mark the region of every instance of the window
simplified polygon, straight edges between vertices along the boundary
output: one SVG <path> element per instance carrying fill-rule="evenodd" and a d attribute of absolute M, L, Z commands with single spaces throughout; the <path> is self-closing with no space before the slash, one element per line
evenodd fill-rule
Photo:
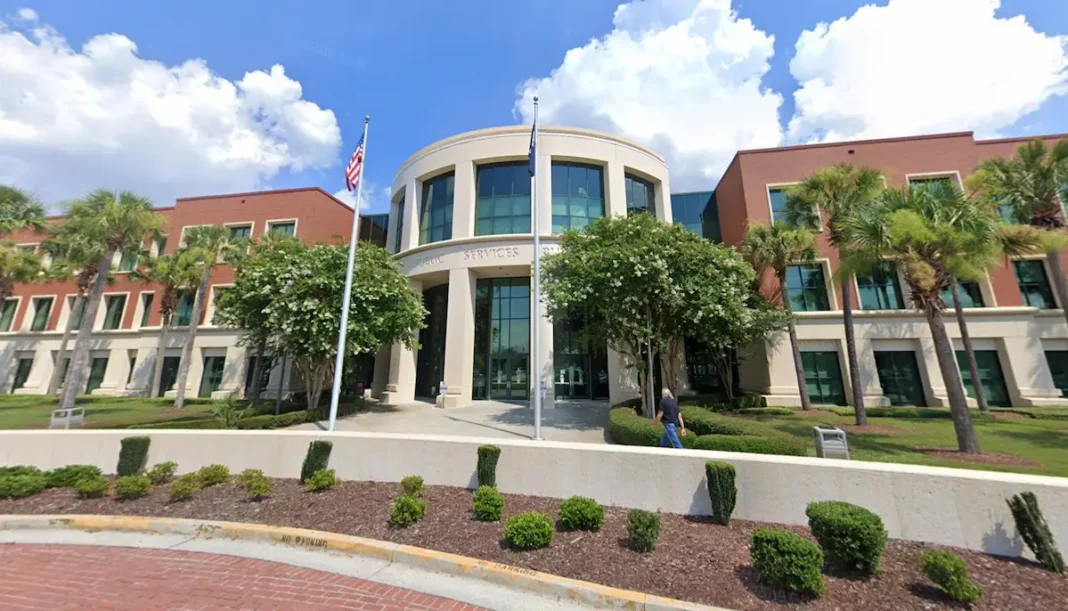
<path fill-rule="evenodd" d="M 225 363 L 225 356 L 210 356 L 204 358 L 203 371 L 198 397 L 205 398 L 210 398 L 213 392 L 219 390 L 223 375 Z"/>
<path fill-rule="evenodd" d="M 797 265 L 789 266 L 787 270 L 787 298 L 791 309 L 795 311 L 825 311 L 830 310 L 823 267 L 817 263 L 809 265 Z"/>
<path fill-rule="evenodd" d="M 53 298 L 48 297 L 42 298 L 34 298 L 33 302 L 34 306 L 34 315 L 31 326 L 31 331 L 44 331 L 47 327 L 50 315 L 50 311 L 53 303 Z"/>
<path fill-rule="evenodd" d="M 122 272 L 126 273 L 131 272 L 136 268 L 138 257 L 138 252 L 132 252 L 122 251 L 120 261 L 118 267 L 118 272 Z"/>
<path fill-rule="evenodd" d="M 1054 382 L 1054 386 L 1060 390 L 1064 396 L 1068 396 L 1068 351 L 1054 350 L 1048 350 L 1044 352 Z"/>
<path fill-rule="evenodd" d="M 772 222 L 788 222 L 787 207 L 787 191 L 783 188 L 771 188 L 769 191 L 769 200 Z"/>
<path fill-rule="evenodd" d="M 922 177 L 908 178 L 908 182 L 910 189 L 921 188 L 950 189 L 953 185 L 953 179 L 948 176 L 935 176 L 931 177 Z"/>
<path fill-rule="evenodd" d="M 958 281 L 958 285 L 962 308 L 978 308 L 985 306 L 980 286 L 978 282 L 966 282 Z M 951 288 L 947 286 L 941 293 L 941 297 L 946 304 L 948 308 L 955 308 L 952 292 Z"/>
<path fill-rule="evenodd" d="M 651 212 L 655 213 L 655 191 L 652 183 L 631 174 L 625 174 L 625 189 L 627 213 L 628 216 L 642 212 Z"/>
<path fill-rule="evenodd" d="M 154 299 L 154 293 L 141 294 L 142 313 L 139 326 L 144 327 L 148 326 L 149 318 Z"/>
<path fill-rule="evenodd" d="M 105 375 L 108 361 L 108 357 L 97 357 L 92 359 L 90 371 L 85 393 L 90 394 L 101 386 Z"/>
<path fill-rule="evenodd" d="M 1042 309 L 1055 309 L 1057 306 L 1052 294 L 1050 286 L 1042 260 L 1019 260 L 1013 262 L 1015 273 L 1022 296 L 1026 305 Z"/>
<path fill-rule="evenodd" d="M 295 236 L 295 229 L 296 225 L 295 221 L 284 221 L 280 222 L 273 222 L 268 225 L 268 232 L 284 235 L 292 237 Z"/>
<path fill-rule="evenodd" d="M 910 351 L 876 351 L 874 355 L 879 379 L 884 395 L 888 397 L 892 406 L 926 406 L 924 392 L 915 353 Z"/>
<path fill-rule="evenodd" d="M 227 286 L 222 287 L 213 287 L 213 301 L 211 325 L 218 325 L 217 319 L 218 315 L 218 306 L 221 298 L 225 292 L 232 287 Z"/>
<path fill-rule="evenodd" d="M 232 242 L 238 240 L 251 238 L 252 226 L 250 225 L 241 225 L 239 226 L 229 226 L 230 235 L 229 240 Z M 277 230 L 277 225 L 271 228 Z M 292 236 L 292 233 L 288 234 Z"/>
<path fill-rule="evenodd" d="M 675 223 L 680 224 L 693 233 L 715 242 L 722 242 L 715 192 L 699 192 L 697 193 L 675 194 L 671 195 L 672 215 Z"/>
<path fill-rule="evenodd" d="M 260 376 L 260 391 L 267 389 L 271 371 L 273 367 L 273 362 L 271 358 L 267 357 L 260 359 L 253 357 L 249 357 L 247 362 L 246 371 L 245 386 L 244 390 L 246 398 L 249 398 L 253 380 L 257 374 Z M 257 363 L 262 365 L 257 372 Z"/>
<path fill-rule="evenodd" d="M 502 163 L 479 166 L 477 172 L 477 181 L 476 222 L 475 235 L 484 235 L 529 233 L 531 229 L 531 201 L 530 190 L 531 180 L 528 163 L 524 161 L 515 163 Z"/>
<path fill-rule="evenodd" d="M 431 179 L 423 183 L 420 217 L 420 244 L 426 244 L 451 239 L 452 233 L 453 200 L 454 194 L 454 173 L 448 173 Z"/>
<path fill-rule="evenodd" d="M 60 375 L 59 380 L 59 385 L 62 386 L 65 382 L 70 363 L 70 357 L 65 357 L 62 362 Z"/>
<path fill-rule="evenodd" d="M 12 387 L 12 392 L 13 392 L 24 387 L 29 377 L 32 368 L 33 358 L 29 357 L 30 358 L 19 358 Z"/>
<path fill-rule="evenodd" d="M 156 252 L 157 256 L 163 254 L 167 244 L 167 237 L 161 237 L 156 241 L 157 247 Z"/>
<path fill-rule="evenodd" d="M 805 381 L 811 401 L 818 404 L 845 405 L 845 396 L 840 367 L 838 353 L 833 351 L 823 352 L 802 352 L 801 356 L 805 377 Z"/>
<path fill-rule="evenodd" d="M 552 198 L 552 230 L 555 235 L 570 229 L 582 231 L 595 219 L 603 217 L 605 213 L 605 205 L 603 193 L 603 171 L 601 167 L 583 164 L 559 162 L 551 165 Z"/>
<path fill-rule="evenodd" d="M 16 250 L 23 253 L 32 255 L 36 253 L 37 248 L 38 244 L 26 244 L 22 245 L 16 245 Z"/>
<path fill-rule="evenodd" d="M 105 303 L 106 308 L 103 329 L 106 330 L 115 330 L 120 328 L 125 307 L 126 301 L 126 295 L 107 295 Z"/>
<path fill-rule="evenodd" d="M 997 350 L 975 350 L 975 355 L 980 378 L 988 404 L 996 406 L 1010 407 L 1010 401 L 999 360 Z M 967 361 L 966 352 L 957 350 L 956 356 L 963 383 L 969 397 L 975 398 L 974 387 Z"/>
<path fill-rule="evenodd" d="M 136 368 L 136 351 L 130 351 L 129 362 L 129 370 L 126 385 L 129 386 L 132 381 Z"/>
<path fill-rule="evenodd" d="M 405 198 L 402 197 L 398 202 L 397 215 L 397 224 L 395 242 L 395 251 L 399 253 L 402 249 L 402 240 L 404 224 L 405 210 Z"/>
<path fill-rule="evenodd" d="M 180 294 L 177 305 L 173 314 L 172 326 L 187 326 L 191 323 L 193 311 L 193 304 L 195 297 L 192 293 L 185 291 Z"/>
<path fill-rule="evenodd" d="M 164 358 L 161 375 L 160 387 L 157 396 L 164 396 L 165 393 L 173 389 L 177 381 L 178 370 L 180 363 L 180 356 L 169 356 Z"/>
<path fill-rule="evenodd" d="M 358 233 L 358 239 L 362 242 L 370 242 L 383 248 L 387 247 L 389 217 L 388 213 L 361 215 Z"/>
<path fill-rule="evenodd" d="M 18 304 L 18 300 L 14 299 L 7 299 L 0 304 L 0 332 L 9 332 L 11 329 Z"/>
<path fill-rule="evenodd" d="M 884 262 L 869 274 L 856 276 L 859 292 L 859 298 L 862 309 L 869 310 L 885 310 L 904 309 L 903 299 L 898 280 L 895 265 L 890 262 Z"/>
<path fill-rule="evenodd" d="M 72 316 L 72 329 L 77 330 L 81 328 L 88 299 L 82 298 L 79 302 L 78 295 L 69 296 L 67 300 L 68 304 L 68 316 Z"/>

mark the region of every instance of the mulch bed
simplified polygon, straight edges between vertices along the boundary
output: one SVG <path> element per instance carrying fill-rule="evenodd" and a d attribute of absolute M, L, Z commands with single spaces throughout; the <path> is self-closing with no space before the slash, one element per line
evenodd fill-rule
<path fill-rule="evenodd" d="M 550 548 L 528 552 L 513 552 L 500 543 L 504 524 L 475 522 L 470 513 L 471 490 L 431 486 L 422 493 L 428 504 L 425 519 L 403 530 L 388 525 L 389 504 L 399 488 L 396 484 L 345 481 L 329 492 L 307 493 L 296 480 L 276 480 L 272 496 L 260 502 L 250 502 L 230 483 L 202 490 L 188 501 L 168 504 L 163 486 L 141 499 L 123 502 L 110 498 L 79 501 L 70 489 L 53 489 L 25 499 L 0 501 L 0 514 L 112 514 L 192 518 L 273 524 L 337 532 L 412 545 L 479 558 L 597 583 L 741 610 L 801 608 L 815 610 L 861 609 L 868 611 L 959 609 L 923 578 L 920 555 L 931 546 L 894 540 L 884 556 L 882 573 L 875 581 L 829 576 L 826 595 L 813 601 L 780 592 L 760 583 L 748 556 L 748 536 L 757 523 L 734 520 L 729 527 L 714 525 L 706 519 L 663 513 L 660 539 L 654 552 L 641 555 L 627 548 L 626 509 L 606 508 L 605 526 L 598 533 L 558 532 Z M 973 579 L 986 590 L 979 610 L 1068 609 L 1068 578 L 1049 573 L 1029 561 L 1004 559 L 970 551 L 956 550 L 967 562 Z M 506 494 L 505 517 L 521 511 L 537 510 L 555 516 L 559 500 Z M 807 536 L 807 528 L 791 528 Z"/>
<path fill-rule="evenodd" d="M 956 450 L 917 447 L 910 450 L 934 457 L 949 459 L 974 464 L 1001 466 L 1034 467 L 1044 467 L 1043 463 L 1034 459 L 1008 454 L 985 452 L 981 454 L 967 454 Z"/>

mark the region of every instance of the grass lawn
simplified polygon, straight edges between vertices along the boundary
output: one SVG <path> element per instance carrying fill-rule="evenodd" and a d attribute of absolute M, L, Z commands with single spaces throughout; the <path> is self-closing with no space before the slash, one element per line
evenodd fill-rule
<path fill-rule="evenodd" d="M 183 410 L 173 409 L 173 399 L 161 398 L 128 398 L 97 396 L 82 396 L 77 399 L 76 406 L 86 408 L 86 428 L 125 428 L 132 424 L 205 418 L 211 414 L 213 402 L 202 399 L 188 399 Z M 40 395 L 2 395 L 0 399 L 0 429 L 32 429 L 47 428 L 52 410 L 58 408 L 58 399 Z"/>
<path fill-rule="evenodd" d="M 783 416 L 748 416 L 780 431 L 806 440 L 811 455 L 815 455 L 811 428 L 817 424 L 845 425 L 852 459 L 951 467 L 1008 471 L 1068 477 L 1068 408 L 1029 408 L 1023 411 L 1040 416 L 1036 419 L 1022 413 L 997 413 L 992 416 L 981 416 L 973 409 L 973 422 L 984 456 L 973 460 L 926 453 L 917 449 L 928 450 L 937 449 L 955 451 L 957 447 L 952 421 L 948 417 L 948 410 L 923 409 L 928 414 L 940 413 L 945 417 L 869 417 L 869 428 L 853 426 L 852 408 L 836 409 L 837 413 L 815 410 L 819 414 Z M 898 408 L 900 412 L 908 413 L 910 408 Z"/>

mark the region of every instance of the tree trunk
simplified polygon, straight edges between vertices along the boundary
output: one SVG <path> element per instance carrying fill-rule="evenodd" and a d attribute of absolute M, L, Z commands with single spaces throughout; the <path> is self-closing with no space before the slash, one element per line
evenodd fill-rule
<path fill-rule="evenodd" d="M 646 309 L 646 320 L 649 331 L 646 343 L 646 391 L 649 398 L 648 405 L 649 412 L 648 417 L 654 418 L 656 411 L 656 404 L 653 386 L 655 377 L 654 379 L 651 325 L 652 327 L 651 309 L 647 304 Z"/>
<path fill-rule="evenodd" d="M 188 376 L 193 354 L 193 347 L 197 333 L 200 319 L 204 306 L 211 273 L 211 267 L 204 270 L 195 298 L 193 310 L 185 341 L 183 345 L 176 384 L 175 409 L 183 409 L 184 405 Z"/>
<path fill-rule="evenodd" d="M 85 302 L 85 297 L 82 293 L 78 293 L 73 303 L 72 310 L 68 316 L 59 348 L 57 354 L 54 368 L 49 383 L 46 394 L 51 397 L 56 393 L 59 387 L 60 375 L 62 371 L 62 365 L 64 356 L 66 352 L 68 343 L 73 331 L 76 314 Z"/>
<path fill-rule="evenodd" d="M 796 377 L 799 388 L 799 392 L 802 410 L 806 411 L 811 409 L 811 402 L 805 381 L 805 377 L 794 321 L 791 319 L 788 326 L 789 335 L 795 370 Z"/>
<path fill-rule="evenodd" d="M 978 367 L 970 336 L 965 319 L 960 297 L 958 280 L 954 277 L 950 277 L 950 284 L 956 316 L 958 323 L 963 346 L 965 351 L 969 370 L 975 393 L 975 397 L 980 411 L 986 413 L 989 409 L 984 390 L 980 381 Z"/>
<path fill-rule="evenodd" d="M 849 279 L 844 279 L 841 284 L 841 290 L 843 306 L 843 318 L 846 342 L 847 356 L 855 419 L 856 425 L 866 425 L 867 421 L 863 398 L 863 390 L 861 383 L 855 336 Z"/>
<path fill-rule="evenodd" d="M 951 414 L 960 452 L 972 454 L 980 454 L 980 447 L 972 425 L 962 382 L 949 338 L 940 314 L 925 308 L 925 314 L 931 331 L 939 366 L 947 392 Z"/>
<path fill-rule="evenodd" d="M 170 328 L 170 324 L 173 317 L 173 313 L 163 313 L 161 317 L 161 327 L 158 345 L 153 366 L 153 376 L 149 387 L 146 391 L 146 396 L 151 397 L 157 392 L 162 396 L 162 389 L 160 388 L 165 357 L 167 339 Z"/>
<path fill-rule="evenodd" d="M 266 342 L 260 341 L 257 346 L 253 362 L 253 378 L 251 382 L 249 393 L 249 397 L 245 397 L 250 401 L 258 401 L 262 392 L 262 380 L 263 376 L 262 368 L 266 366 L 266 359 L 263 357 L 266 352 Z"/>
<path fill-rule="evenodd" d="M 60 407 L 67 409 L 74 407 L 77 394 L 83 388 L 88 370 L 89 348 L 90 338 L 109 273 L 111 260 L 116 250 L 107 246 L 104 255 L 97 267 L 97 275 L 92 284 L 82 319 L 82 323 L 75 340 L 74 348 L 68 369 L 61 400 Z"/>
<path fill-rule="evenodd" d="M 1060 250 L 1048 254 L 1047 258 L 1051 273 L 1057 293 L 1058 298 L 1064 317 L 1068 322 L 1068 282 L 1065 277 L 1060 258 Z"/>

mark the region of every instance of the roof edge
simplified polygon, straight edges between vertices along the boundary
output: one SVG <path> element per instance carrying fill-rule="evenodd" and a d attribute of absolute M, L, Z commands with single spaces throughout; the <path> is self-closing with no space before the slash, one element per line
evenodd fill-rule
<path fill-rule="evenodd" d="M 742 149 L 737 151 L 736 155 L 782 151 L 825 148 L 853 145 L 868 144 L 876 144 L 920 140 L 965 137 L 974 138 L 974 131 L 962 131 L 943 133 L 870 139 L 838 141 L 764 148 L 754 149 Z"/>

